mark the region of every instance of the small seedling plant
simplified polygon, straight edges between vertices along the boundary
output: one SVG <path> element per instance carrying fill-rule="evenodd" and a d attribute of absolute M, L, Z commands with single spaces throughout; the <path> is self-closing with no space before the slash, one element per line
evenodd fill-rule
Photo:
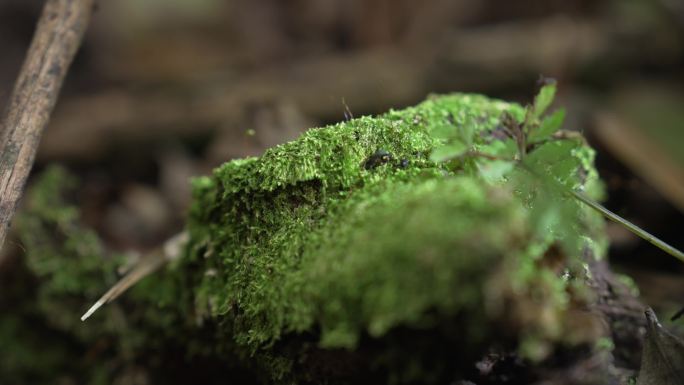
<path fill-rule="evenodd" d="M 570 256 L 577 256 L 592 240 L 583 235 L 592 232 L 580 231 L 592 222 L 581 209 L 581 205 L 586 205 L 610 220 L 616 222 L 660 249 L 684 262 L 684 254 L 641 228 L 612 212 L 596 201 L 601 195 L 597 175 L 589 175 L 591 167 L 583 167 L 583 162 L 592 162 L 593 154 L 580 135 L 560 129 L 566 113 L 562 108 L 550 114 L 545 113 L 555 98 L 556 84 L 553 80 L 544 82 L 533 103 L 525 107 L 523 116 L 515 116 L 505 111 L 501 117 L 498 132 L 489 133 L 495 140 L 486 141 L 476 140 L 472 131 L 462 130 L 445 130 L 435 132 L 436 138 L 442 141 L 443 145 L 435 149 L 431 155 L 433 161 L 446 163 L 447 167 L 477 172 L 491 182 L 509 184 L 528 209 L 534 234 L 539 239 L 559 239 L 564 252 Z M 644 343 L 641 368 L 636 385 L 667 385 L 684 383 L 684 342 L 664 329 L 658 321 L 652 309 L 645 310 L 647 330 Z M 676 319 L 684 314 L 683 308 L 672 319 Z"/>
<path fill-rule="evenodd" d="M 583 163 L 592 161 L 593 154 L 581 135 L 561 129 L 566 112 L 562 109 L 546 114 L 556 94 L 556 82 L 550 79 L 543 79 L 541 87 L 532 104 L 527 105 L 522 115 L 516 116 L 506 111 L 501 115 L 500 124 L 494 132 L 490 132 L 488 141 L 476 140 L 474 131 L 466 129 L 453 129 L 437 130 L 432 134 L 443 143 L 432 152 L 431 159 L 436 162 L 445 162 L 447 167 L 474 170 L 484 178 L 494 183 L 506 183 L 513 187 L 514 192 L 530 210 L 531 222 L 536 235 L 542 238 L 552 235 L 559 240 L 567 255 L 577 255 L 590 239 L 585 238 L 582 227 L 588 225 L 580 205 L 586 205 L 610 220 L 616 222 L 660 249 L 684 262 L 684 254 L 646 231 L 607 209 L 596 200 L 601 197 L 597 175 L 590 175 L 589 167 L 583 167 Z"/>

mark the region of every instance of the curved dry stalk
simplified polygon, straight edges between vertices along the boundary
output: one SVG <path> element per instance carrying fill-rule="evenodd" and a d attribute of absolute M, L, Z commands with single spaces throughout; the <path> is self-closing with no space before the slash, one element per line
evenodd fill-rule
<path fill-rule="evenodd" d="M 162 248 L 156 250 L 146 255 L 123 277 L 114 285 L 87 310 L 81 317 L 81 321 L 85 321 L 89 317 L 103 305 L 108 303 L 114 300 L 124 292 L 145 277 L 149 275 L 170 261 L 175 259 L 181 255 L 182 250 L 188 239 L 188 232 L 183 232 L 176 235 L 165 242 Z"/>

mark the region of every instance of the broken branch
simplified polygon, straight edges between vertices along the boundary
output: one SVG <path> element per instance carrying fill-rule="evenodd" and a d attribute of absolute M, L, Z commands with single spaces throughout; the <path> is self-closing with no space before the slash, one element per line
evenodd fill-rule
<path fill-rule="evenodd" d="M 48 121 L 67 71 L 79 46 L 91 15 L 93 6 L 93 0 L 47 0 L 37 25 L 34 36 L 7 107 L 5 117 L 0 126 L 0 248 L 4 242 L 10 223 L 33 163 L 43 130 Z"/>

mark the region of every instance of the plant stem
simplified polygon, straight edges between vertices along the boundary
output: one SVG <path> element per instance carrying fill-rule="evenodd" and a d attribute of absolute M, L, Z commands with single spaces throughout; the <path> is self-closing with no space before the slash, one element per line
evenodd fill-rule
<path fill-rule="evenodd" d="M 581 193 L 570 189 L 567 189 L 575 198 L 599 212 L 609 219 L 625 227 L 633 233 L 669 254 L 684 262 L 684 253 L 668 244 L 634 224 L 609 210 L 604 206 Z"/>
<path fill-rule="evenodd" d="M 580 192 L 574 190 L 563 185 L 552 178 L 548 178 L 564 191 L 570 194 L 576 199 L 592 208 L 611 220 L 623 226 L 636 235 L 647 241 L 667 253 L 683 262 L 684 262 L 684 253 L 668 244 L 634 224 L 611 211 L 599 203 Z M 522 162 L 518 162 L 517 165 L 531 174 L 538 178 L 545 178 L 530 167 Z"/>

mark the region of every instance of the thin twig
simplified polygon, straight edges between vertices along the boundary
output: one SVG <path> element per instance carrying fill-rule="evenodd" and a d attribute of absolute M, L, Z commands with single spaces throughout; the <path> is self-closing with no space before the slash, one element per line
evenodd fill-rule
<path fill-rule="evenodd" d="M 570 189 L 565 189 L 577 199 L 605 216 L 607 218 L 623 226 L 633 233 L 669 254 L 684 262 L 684 253 L 668 244 L 634 224 L 609 210 L 602 205 L 581 193 Z"/>
<path fill-rule="evenodd" d="M 0 126 L 0 248 L 4 242 L 10 223 L 33 163 L 43 130 L 48 121 L 67 71 L 79 46 L 91 15 L 93 6 L 93 0 L 47 0 L 36 28 L 34 36 L 7 107 L 5 117 Z"/>

